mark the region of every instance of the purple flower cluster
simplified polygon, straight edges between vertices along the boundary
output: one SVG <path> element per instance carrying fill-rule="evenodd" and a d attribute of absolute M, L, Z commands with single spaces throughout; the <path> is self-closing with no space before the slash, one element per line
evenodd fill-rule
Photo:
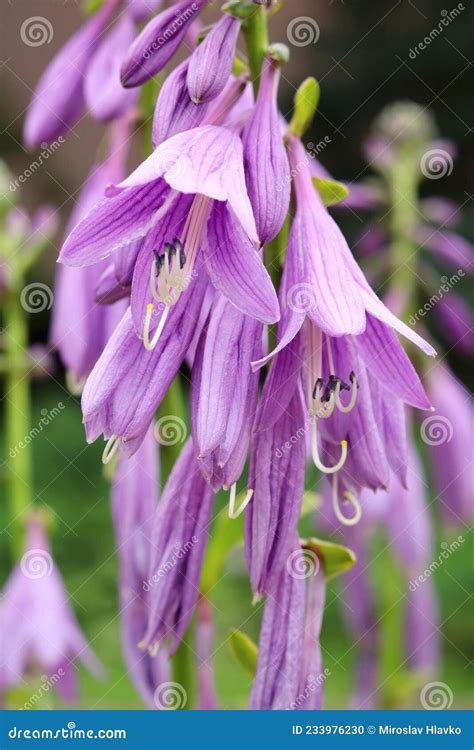
<path fill-rule="evenodd" d="M 230 517 L 245 511 L 245 549 L 254 599 L 266 597 L 255 680 L 250 701 L 251 708 L 321 708 L 323 683 L 310 687 L 322 669 L 319 641 L 325 594 L 325 562 L 309 581 L 291 574 L 287 560 L 300 549 L 298 530 L 308 460 L 327 478 L 332 519 L 346 527 L 355 547 L 364 555 L 363 529 L 369 526 L 373 506 L 397 508 L 386 516 L 387 524 L 412 525 L 422 535 L 425 509 L 412 480 L 413 449 L 407 442 L 405 405 L 429 411 L 431 403 L 397 333 L 430 357 L 436 353 L 430 344 L 390 310 L 374 292 L 314 184 L 315 166 L 298 135 L 282 120 L 277 102 L 281 63 L 266 54 L 255 100 L 246 73 L 236 77 L 232 71 L 242 20 L 225 12 L 197 47 L 167 78 L 158 97 L 153 120 L 152 154 L 126 178 L 125 161 L 133 127 L 137 88 L 162 70 L 185 39 L 192 45 L 190 31 L 207 0 L 181 0 L 151 19 L 134 40 L 134 26 L 142 4 L 129 2 L 109 33 L 103 36 L 119 3 L 110 0 L 67 44 L 41 79 L 26 120 L 25 137 L 29 145 L 56 137 L 74 124 L 86 104 L 96 119 L 111 123 L 108 153 L 85 184 L 60 254 L 61 265 L 52 337 L 75 381 L 85 381 L 81 405 L 88 442 L 105 437 L 104 463 L 120 452 L 113 490 L 113 511 L 120 558 L 120 593 L 126 662 L 146 703 L 153 705 L 153 690 L 166 673 L 167 658 L 180 645 L 197 605 L 200 612 L 198 642 L 202 707 L 216 707 L 210 665 L 212 624 L 198 585 L 218 489 L 230 491 Z M 191 433 L 158 501 L 153 425 L 156 412 L 183 364 L 191 369 L 190 403 Z M 278 295 L 268 245 L 278 236 L 290 211 L 292 191 L 294 207 Z M 370 590 L 362 579 L 353 611 L 354 629 L 362 631 L 370 614 Z M 415 558 L 403 548 L 404 528 L 391 529 L 399 556 L 408 573 L 426 560 L 426 548 Z M 361 690 L 370 698 L 374 675 L 372 647 L 367 647 L 361 667 Z M 237 487 L 250 455 L 247 492 L 237 510 Z M 410 609 L 411 630 L 423 637 L 415 606 Z M 57 75 L 65 60 L 69 82 L 58 87 Z M 268 327 L 277 324 L 275 346 L 269 352 Z M 261 391 L 259 375 L 270 364 Z M 435 403 L 437 382 L 428 385 Z"/>

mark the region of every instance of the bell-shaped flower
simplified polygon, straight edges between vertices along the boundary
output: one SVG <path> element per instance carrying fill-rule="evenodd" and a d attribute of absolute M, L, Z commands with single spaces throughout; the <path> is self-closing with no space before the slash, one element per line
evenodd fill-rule
<path fill-rule="evenodd" d="M 178 134 L 161 144 L 149 158 L 117 188 L 111 188 L 109 197 L 97 204 L 82 222 L 71 232 L 62 249 L 60 260 L 70 265 L 89 265 L 111 255 L 116 250 L 143 236 L 145 240 L 136 261 L 132 287 L 131 305 L 134 321 L 147 349 L 153 349 L 159 340 L 170 312 L 197 273 L 196 259 L 202 256 L 206 270 L 215 287 L 241 311 L 265 323 L 275 322 L 279 316 L 278 302 L 271 280 L 255 247 L 258 243 L 255 222 L 245 184 L 242 144 L 238 136 L 227 128 L 209 125 Z M 154 310 L 154 302 L 159 302 L 164 314 L 157 317 Z"/>
<path fill-rule="evenodd" d="M 202 563 L 208 537 L 215 494 L 203 478 L 194 455 L 192 440 L 188 440 L 169 477 L 156 511 L 152 533 L 152 557 L 149 572 L 149 614 L 148 625 L 142 644 L 154 653 L 160 646 L 169 644 L 172 653 L 184 636 L 199 597 L 199 585 Z"/>
<path fill-rule="evenodd" d="M 191 422 L 194 446 L 203 474 L 215 489 L 223 486 L 231 489 L 232 496 L 235 492 L 235 485 L 244 467 L 258 395 L 258 373 L 253 373 L 250 364 L 256 355 L 261 357 L 263 334 L 263 326 L 231 305 L 222 295 L 217 294 L 202 332 L 193 362 L 190 401 Z"/>
<path fill-rule="evenodd" d="M 256 599 L 272 590 L 287 560 L 297 529 L 303 495 L 306 461 L 306 436 L 309 422 L 305 420 L 303 401 L 298 386 L 284 412 L 269 429 L 264 429 L 258 417 L 255 423 L 248 482 L 249 492 L 253 494 L 245 515 L 245 548 L 252 590 Z M 270 378 L 265 383 L 262 399 L 266 399 L 266 391 L 272 386 Z"/>
<path fill-rule="evenodd" d="M 294 575 L 285 567 L 281 573 L 276 586 L 268 595 L 265 604 L 259 640 L 257 670 L 249 701 L 249 708 L 256 710 L 290 710 L 298 699 L 304 652 L 304 641 L 303 636 L 305 624 L 306 584 L 303 575 Z M 300 549 L 298 539 L 293 537 L 293 552 L 300 554 Z"/>
<path fill-rule="evenodd" d="M 0 610 L 0 693 L 18 685 L 29 675 L 37 672 L 51 678 L 55 690 L 63 701 L 74 701 L 77 697 L 76 675 L 77 663 L 81 662 L 97 677 L 101 676 L 102 669 L 91 650 L 78 624 L 61 576 L 53 559 L 40 514 L 34 513 L 28 519 L 25 552 L 4 586 Z"/>
<path fill-rule="evenodd" d="M 141 85 L 158 73 L 174 55 L 181 43 L 191 23 L 196 19 L 208 0 L 181 0 L 152 18 L 139 34 L 129 49 L 122 64 L 121 73 L 121 79 L 124 86 L 133 87 Z"/>

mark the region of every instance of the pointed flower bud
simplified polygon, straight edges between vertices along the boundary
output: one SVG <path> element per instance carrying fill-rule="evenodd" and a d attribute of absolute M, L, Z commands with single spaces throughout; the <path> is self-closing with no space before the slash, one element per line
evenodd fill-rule
<path fill-rule="evenodd" d="M 262 244 L 268 243 L 278 234 L 288 213 L 291 181 L 289 166 L 280 126 L 280 121 L 277 105 L 277 94 L 280 75 L 280 66 L 274 59 L 266 58 L 264 65 L 257 101 L 249 121 L 246 126 L 243 135 L 246 181 L 256 221 L 259 237 Z"/>
<path fill-rule="evenodd" d="M 122 82 L 125 87 L 134 87 L 142 84 L 151 78 L 163 68 L 175 53 L 182 41 L 189 26 L 209 0 L 183 0 L 153 18 L 144 28 L 130 48 L 122 65 L 121 76 Z"/>
<path fill-rule="evenodd" d="M 212 100 L 222 92 L 232 71 L 236 48 L 241 22 L 236 18 L 225 13 L 220 21 L 216 24 L 203 41 L 193 53 L 189 61 L 187 76 L 187 84 L 189 95 L 194 103 L 198 104 Z"/>

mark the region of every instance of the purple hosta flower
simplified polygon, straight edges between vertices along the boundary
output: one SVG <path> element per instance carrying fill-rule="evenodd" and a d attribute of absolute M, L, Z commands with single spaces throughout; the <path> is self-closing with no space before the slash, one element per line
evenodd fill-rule
<path fill-rule="evenodd" d="M 472 490 L 472 467 L 473 461 L 472 436 L 474 417 L 471 396 L 447 366 L 439 364 L 429 370 L 426 377 L 427 390 L 436 412 L 422 423 L 421 434 L 424 441 L 428 446 L 437 494 L 441 504 L 441 511 L 446 522 L 451 525 L 470 522 L 473 515 Z"/>
<path fill-rule="evenodd" d="M 291 229 L 280 293 L 282 318 L 279 329 L 279 342 L 274 352 L 253 365 L 261 365 L 275 354 L 281 353 L 297 335 L 304 359 L 300 367 L 312 430 L 312 454 L 315 465 L 322 471 L 333 476 L 334 500 L 339 503 L 338 474 L 345 464 L 348 454 L 348 438 L 354 453 L 349 470 L 362 486 L 385 486 L 390 459 L 385 451 L 382 431 L 388 430 L 394 443 L 401 441 L 400 427 L 389 421 L 390 405 L 401 400 L 419 408 L 430 408 L 418 377 L 392 329 L 401 333 L 429 354 L 434 354 L 432 347 L 388 310 L 372 290 L 354 259 L 339 229 L 326 210 L 314 188 L 304 148 L 298 140 L 290 138 L 290 162 L 295 179 L 297 209 Z M 321 460 L 318 436 L 318 422 L 327 420 L 326 437 L 338 435 L 334 446 L 339 452 L 331 466 Z M 267 409 L 267 419 L 274 422 L 286 407 L 292 391 L 280 386 Z M 273 366 L 284 372 L 290 358 L 286 356 L 277 358 Z M 351 416 L 358 399 L 358 389 L 361 403 L 355 414 Z M 356 504 L 353 493 L 345 497 Z M 282 383 L 283 373 L 274 378 Z M 345 438 L 340 432 L 351 429 Z M 355 523 L 359 514 L 349 521 Z"/>
<path fill-rule="evenodd" d="M 253 498 L 246 512 L 245 523 L 245 548 L 252 589 L 255 600 L 272 590 L 286 563 L 297 527 L 304 488 L 306 454 L 304 409 L 299 388 L 294 388 L 293 396 L 284 411 L 270 428 L 266 429 L 264 422 L 265 412 L 261 407 L 255 424 L 248 484 Z M 266 403 L 273 386 L 272 377 L 274 369 L 265 383 L 262 396 L 262 403 Z M 285 386 L 289 387 L 290 380 L 285 382 Z"/>
<path fill-rule="evenodd" d="M 305 626 L 306 583 L 302 575 L 293 575 L 284 567 L 273 590 L 268 594 L 264 609 L 263 618 L 260 632 L 257 671 L 250 696 L 249 705 L 250 709 L 265 710 L 289 710 L 298 698 L 304 654 L 304 640 L 302 636 Z M 293 537 L 293 552 L 300 554 L 298 540 Z"/>
<path fill-rule="evenodd" d="M 133 108 L 137 102 L 139 92 L 123 89 L 120 80 L 120 70 L 121 62 L 135 35 L 135 24 L 127 14 L 123 14 L 118 20 L 116 24 L 104 39 L 93 56 L 87 69 L 84 92 L 86 103 L 94 119 L 100 122 L 106 122 L 122 115 Z"/>
<path fill-rule="evenodd" d="M 205 477 L 216 490 L 222 486 L 231 489 L 231 502 L 235 497 L 236 484 L 244 467 L 258 393 L 258 373 L 252 372 L 251 362 L 262 355 L 263 325 L 238 311 L 222 295 L 216 295 L 197 348 L 193 364 L 190 405 L 193 442 L 200 466 Z M 235 514 L 232 506 L 230 514 Z"/>
<path fill-rule="evenodd" d="M 219 95 L 224 89 L 232 71 L 241 21 L 235 17 L 225 13 L 190 57 L 187 72 L 187 87 L 191 100 L 196 104 L 204 103 L 210 101 Z"/>
<path fill-rule="evenodd" d="M 88 267 L 78 268 L 59 266 L 56 281 L 51 333 L 50 337 L 52 345 L 59 351 L 63 362 L 68 371 L 71 385 L 80 389 L 98 359 L 113 331 L 123 315 L 127 306 L 122 303 L 111 305 L 100 305 L 96 303 L 96 290 L 100 275 L 106 271 L 107 262 L 102 261 Z M 111 132 L 112 136 L 108 156 L 104 161 L 93 168 L 81 191 L 68 224 L 69 231 L 83 218 L 104 194 L 106 188 L 110 183 L 121 180 L 124 176 L 131 122 L 130 118 L 124 118 L 113 125 Z"/>
<path fill-rule="evenodd" d="M 279 316 L 278 302 L 271 280 L 255 247 L 258 242 L 255 222 L 245 184 L 241 140 L 227 128 L 209 125 L 178 134 L 160 145 L 150 157 L 106 199 L 98 204 L 72 232 L 63 247 L 60 260 L 68 264 L 87 265 L 109 256 L 114 251 L 141 237 L 146 237 L 136 262 L 132 285 L 131 304 L 134 322 L 148 350 L 157 345 L 170 312 L 194 278 L 196 259 L 203 256 L 205 268 L 216 288 L 243 312 L 265 323 L 275 322 Z M 155 301 L 159 303 L 160 316 L 154 310 Z"/>
<path fill-rule="evenodd" d="M 274 60 L 266 57 L 264 64 L 257 100 L 243 134 L 246 179 L 256 221 L 258 233 L 262 244 L 268 243 L 278 234 L 288 213 L 291 181 L 288 159 L 279 126 L 280 120 L 277 105 L 277 94 L 280 75 L 280 65 Z"/>
<path fill-rule="evenodd" d="M 54 675 L 54 687 L 60 698 L 66 701 L 74 701 L 77 696 L 76 675 L 76 664 L 79 660 L 96 676 L 101 676 L 102 669 L 91 650 L 77 622 L 60 574 L 51 556 L 51 552 L 40 515 L 32 514 L 27 521 L 27 536 L 24 554 L 5 584 L 0 607 L 0 693 L 16 686 L 29 675 L 44 674 L 49 678 Z"/>
<path fill-rule="evenodd" d="M 304 631 L 304 650 L 297 698 L 290 707 L 300 710 L 322 710 L 324 693 L 323 689 L 325 674 L 323 670 L 323 666 L 320 642 L 320 635 L 324 610 L 326 591 L 326 581 L 324 571 L 313 551 L 308 563 L 309 569 Z"/>
<path fill-rule="evenodd" d="M 120 582 L 119 587 L 124 659 L 129 673 L 138 691 L 148 706 L 155 707 L 154 692 L 158 685 L 166 680 L 166 659 L 153 659 L 137 647 L 146 629 L 148 613 L 147 599 L 149 588 L 147 581 L 151 549 L 149 535 L 158 499 L 158 473 L 157 446 L 153 430 L 149 430 L 143 443 L 131 459 L 121 456 L 114 476 L 112 488 L 112 509 L 118 553 Z"/>
<path fill-rule="evenodd" d="M 162 12 L 151 20 L 140 33 L 131 46 L 123 62 L 121 72 L 121 79 L 124 86 L 133 87 L 141 85 L 158 73 L 167 63 L 175 53 L 182 41 L 190 24 L 195 20 L 202 9 L 207 4 L 208 0 L 183 0 Z"/>
<path fill-rule="evenodd" d="M 197 604 L 196 641 L 197 665 L 198 697 L 197 706 L 198 710 L 216 710 L 218 705 L 215 687 L 213 660 L 214 631 L 211 605 L 206 599 L 201 598 Z"/>
<path fill-rule="evenodd" d="M 50 142 L 75 125 L 84 110 L 84 81 L 92 56 L 99 46 L 101 39 L 115 11 L 121 0 L 107 0 L 95 16 L 87 21 L 79 31 L 74 34 L 54 58 L 41 77 L 37 85 L 25 119 L 24 132 L 24 142 L 30 149 L 39 146 L 43 141 Z"/>
<path fill-rule="evenodd" d="M 214 492 L 202 476 L 194 455 L 192 440 L 188 440 L 182 450 L 163 491 L 155 516 L 152 534 L 152 558 L 149 573 L 150 592 L 149 597 L 149 620 L 143 643 L 153 654 L 160 645 L 169 643 L 172 652 L 177 648 L 188 626 L 199 595 L 199 584 L 202 562 L 207 542 L 214 501 Z"/>
<path fill-rule="evenodd" d="M 458 296 L 455 292 L 451 291 L 448 295 L 440 298 L 433 309 L 439 320 L 444 337 L 450 344 L 461 353 L 471 357 L 474 350 L 474 315 L 469 305 L 462 297 Z"/>
<path fill-rule="evenodd" d="M 185 357 L 194 335 L 196 335 L 207 284 L 206 278 L 202 275 L 193 283 L 170 312 L 168 324 L 154 351 L 150 352 L 145 350 L 135 331 L 130 310 L 127 311 L 112 336 L 87 381 L 83 393 L 82 404 L 87 440 L 92 443 L 102 432 L 108 441 L 104 452 L 103 461 L 108 462 L 122 442 L 126 452 L 131 456 L 143 439 L 159 405 Z"/>
<path fill-rule="evenodd" d="M 472 244 L 459 235 L 450 231 L 440 230 L 430 226 L 422 226 L 416 228 L 414 238 L 421 247 L 425 247 L 437 256 L 443 261 L 452 266 L 463 271 L 472 272 L 474 259 L 474 250 Z"/>

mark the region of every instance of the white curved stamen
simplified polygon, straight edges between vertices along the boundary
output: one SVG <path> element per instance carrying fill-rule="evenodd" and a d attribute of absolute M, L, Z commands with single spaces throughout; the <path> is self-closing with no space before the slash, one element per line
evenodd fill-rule
<path fill-rule="evenodd" d="M 156 346 L 162 333 L 167 318 L 170 310 L 170 306 L 165 306 L 156 330 L 151 340 L 150 339 L 150 326 L 154 308 L 154 304 L 150 303 L 147 306 L 143 332 L 143 341 L 145 349 L 152 351 Z"/>
<path fill-rule="evenodd" d="M 245 497 L 240 506 L 237 510 L 235 509 L 236 495 L 236 488 L 237 486 L 235 482 L 230 488 L 230 492 L 228 514 L 231 519 L 235 519 L 239 517 L 245 509 L 249 503 L 252 498 L 254 493 L 254 489 L 248 489 L 246 493 Z"/>
<path fill-rule="evenodd" d="M 362 514 L 362 509 L 359 500 L 353 493 L 346 490 L 343 492 L 343 496 L 346 501 L 351 504 L 354 510 L 354 515 L 350 517 L 345 516 L 343 513 L 339 503 L 338 486 L 338 475 L 336 474 L 333 480 L 332 487 L 333 508 L 338 521 L 345 526 L 354 526 L 360 521 Z"/>
<path fill-rule="evenodd" d="M 326 474 L 333 474 L 339 471 L 343 467 L 347 457 L 348 449 L 346 440 L 342 440 L 340 443 L 341 447 L 341 455 L 337 463 L 333 466 L 329 467 L 323 464 L 319 455 L 317 429 L 317 418 L 314 417 L 312 427 L 312 438 L 311 445 L 313 462 L 320 471 Z"/>
<path fill-rule="evenodd" d="M 117 451 L 120 443 L 121 438 L 117 436 L 113 435 L 108 439 L 102 455 L 102 460 L 103 464 L 108 464 L 111 460 Z"/>
<path fill-rule="evenodd" d="M 338 410 L 343 413 L 348 413 L 353 410 L 356 404 L 357 398 L 357 393 L 358 389 L 357 382 L 355 376 L 352 379 L 351 395 L 350 399 L 347 405 L 344 405 L 340 397 L 340 393 L 337 394 L 336 401 L 336 405 Z"/>

